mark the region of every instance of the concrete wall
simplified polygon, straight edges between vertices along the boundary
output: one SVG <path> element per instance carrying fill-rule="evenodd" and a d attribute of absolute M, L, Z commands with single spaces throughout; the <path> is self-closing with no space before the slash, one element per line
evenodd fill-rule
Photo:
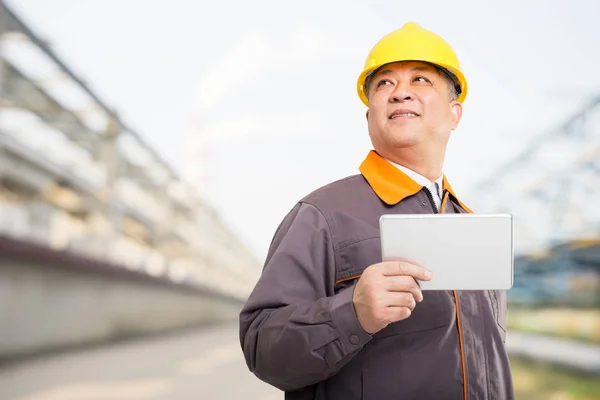
<path fill-rule="evenodd" d="M 97 263 L 87 264 L 83 260 L 63 254 L 58 256 L 33 248 L 23 254 L 24 248 L 14 250 L 17 245 L 0 241 L 0 359 L 36 353 L 40 351 L 100 341 L 126 336 L 163 331 L 204 323 L 213 323 L 226 320 L 236 320 L 242 305 L 242 300 L 225 297 L 205 289 L 192 287 L 146 276 L 117 267 Z"/>

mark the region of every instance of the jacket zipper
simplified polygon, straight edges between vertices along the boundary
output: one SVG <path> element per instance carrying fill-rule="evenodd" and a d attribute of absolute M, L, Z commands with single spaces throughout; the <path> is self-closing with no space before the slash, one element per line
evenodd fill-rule
<path fill-rule="evenodd" d="M 463 343 L 462 336 L 462 330 L 460 320 L 459 303 L 457 291 L 453 291 L 457 316 L 457 326 L 459 338 L 459 345 L 461 356 L 461 363 L 463 379 L 463 399 L 467 400 L 467 382 L 465 360 Z M 433 200 L 433 196 L 429 189 L 426 189 L 427 195 L 429 199 L 436 214 L 440 213 L 435 204 Z M 442 206 L 444 203 L 444 199 L 446 196 L 445 190 L 442 197 Z"/>

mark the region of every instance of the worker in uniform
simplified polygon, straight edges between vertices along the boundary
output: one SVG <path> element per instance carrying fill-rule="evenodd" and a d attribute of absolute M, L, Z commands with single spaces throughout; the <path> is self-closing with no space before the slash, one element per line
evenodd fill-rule
<path fill-rule="evenodd" d="M 385 214 L 471 213 L 452 188 L 443 172 L 444 159 L 449 138 L 460 122 L 468 87 L 455 52 L 444 39 L 414 23 L 407 24 L 386 35 L 371 49 L 357 83 L 358 96 L 367 107 L 368 132 L 373 146 L 360 166 L 359 173 L 321 187 L 300 200 L 285 217 L 274 234 L 261 276 L 240 314 L 240 340 L 248 367 L 260 379 L 284 391 L 286 399 L 307 400 L 493 399 L 506 400 L 514 398 L 510 366 L 505 347 L 506 325 L 506 291 L 421 291 L 417 281 L 433 279 L 427 268 L 401 262 L 382 262 L 378 219 Z M 344 149 L 334 148 L 332 154 Z"/>

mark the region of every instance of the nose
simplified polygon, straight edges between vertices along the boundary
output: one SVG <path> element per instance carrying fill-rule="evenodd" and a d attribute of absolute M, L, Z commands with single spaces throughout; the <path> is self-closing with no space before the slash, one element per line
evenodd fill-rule
<path fill-rule="evenodd" d="M 398 103 L 406 101 L 414 100 L 414 95 L 405 84 L 398 83 L 394 90 L 391 94 L 389 101 L 392 103 Z"/>

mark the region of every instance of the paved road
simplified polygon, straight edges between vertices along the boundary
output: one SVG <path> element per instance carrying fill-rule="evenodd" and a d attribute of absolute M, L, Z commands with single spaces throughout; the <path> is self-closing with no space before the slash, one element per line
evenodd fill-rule
<path fill-rule="evenodd" d="M 276 400 L 284 398 L 281 392 L 261 382 L 247 370 L 238 342 L 236 324 L 206 328 L 164 336 L 140 339 L 63 353 L 25 361 L 0 368 L 0 400 L 165 400 L 211 399 Z M 593 346 L 561 340 L 510 332 L 506 343 L 510 352 L 561 363 L 590 371 L 600 371 L 600 346 Z"/>
<path fill-rule="evenodd" d="M 217 399 L 272 400 L 283 399 L 282 392 L 263 383 L 247 370 L 238 342 L 236 325 L 205 328 L 171 335 L 117 343 L 29 360 L 0 368 L 0 400 L 158 400 Z"/>

